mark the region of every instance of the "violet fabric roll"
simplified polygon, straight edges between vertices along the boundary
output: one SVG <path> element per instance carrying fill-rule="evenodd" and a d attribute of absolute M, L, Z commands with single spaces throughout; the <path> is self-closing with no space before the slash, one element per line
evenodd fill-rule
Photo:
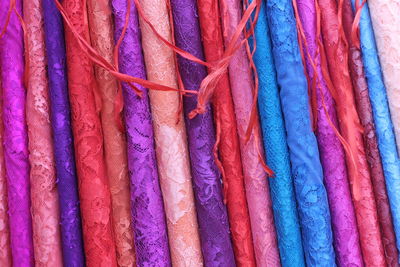
<path fill-rule="evenodd" d="M 135 247 L 138 266 L 171 266 L 168 242 L 167 229 L 157 169 L 154 145 L 154 138 L 147 90 L 139 85 L 135 85 L 143 92 L 143 98 L 138 97 L 127 84 L 123 82 L 124 116 L 127 139 L 128 166 L 131 186 L 131 205 Z M 129 23 L 126 33 L 119 50 L 119 67 L 121 72 L 144 79 L 146 78 L 141 46 L 137 12 L 132 0 Z M 127 0 L 112 0 L 115 26 L 115 40 L 118 40 L 124 27 L 127 4 Z"/>
<path fill-rule="evenodd" d="M 326 186 L 331 214 L 335 250 L 336 250 L 337 261 L 340 266 L 363 266 L 363 264 L 356 219 L 352 202 L 345 160 L 345 154 L 339 139 L 329 121 L 329 119 L 338 130 L 338 123 L 333 98 L 327 86 L 327 82 L 322 75 L 321 64 L 321 56 L 317 49 L 317 17 L 314 0 L 297 0 L 300 19 L 304 32 L 308 44 L 302 43 L 306 62 L 306 70 L 310 79 L 318 79 L 315 88 L 317 105 L 316 107 L 317 125 L 317 138 L 321 162 L 323 169 L 325 186 Z M 313 58 L 316 69 L 316 74 L 307 53 Z"/>
<path fill-rule="evenodd" d="M 187 96 L 183 98 L 184 104 L 184 111 L 185 115 L 192 175 L 201 243 L 205 266 L 235 266 L 232 245 L 230 239 L 228 222 L 226 208 L 223 201 L 220 175 L 216 166 L 213 151 L 213 147 L 215 143 L 215 137 L 213 125 L 211 108 L 208 105 L 206 113 L 197 115 L 194 119 L 189 119 L 188 114 L 197 107 L 197 97 L 193 96 Z M 203 60 L 204 58 L 201 41 L 196 2 L 195 0 L 171 0 L 174 24 L 175 39 L 178 47 Z M 184 85 L 187 90 L 198 90 L 201 82 L 206 76 L 207 72 L 205 67 L 179 56 L 178 57 L 178 63 L 179 69 Z"/>
<path fill-rule="evenodd" d="M 53 0 L 43 0 L 42 3 L 44 15 L 45 37 L 48 66 L 48 73 L 51 115 L 51 120 L 53 133 L 54 153 L 56 164 L 57 185 L 59 196 L 61 218 L 61 229 L 63 260 L 64 265 L 73 267 L 84 266 L 84 259 L 80 213 L 75 163 L 70 116 L 70 107 L 68 94 L 65 52 L 64 35 L 62 20 L 61 16 L 56 7 Z"/>
<path fill-rule="evenodd" d="M 23 85 L 24 67 L 23 32 L 19 21 L 15 12 L 12 12 L 8 26 L 4 36 L 0 40 L 0 55 L 1 75 L 3 91 L 3 112 L 4 134 L 4 153 L 7 181 L 10 233 L 13 263 L 17 267 L 33 266 L 33 260 L 32 223 L 30 209 L 30 192 L 29 173 L 28 150 L 28 141 L 25 110 L 25 103 L 26 93 Z M 0 0 L 0 25 L 5 25 L 7 13 L 10 1 L 4 0 Z M 22 14 L 22 0 L 16 0 L 16 11 Z"/>

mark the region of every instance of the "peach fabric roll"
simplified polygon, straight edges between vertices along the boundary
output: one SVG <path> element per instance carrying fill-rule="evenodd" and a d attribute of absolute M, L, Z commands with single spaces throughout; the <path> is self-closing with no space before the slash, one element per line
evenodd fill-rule
<path fill-rule="evenodd" d="M 3 139 L 3 123 L 0 119 L 0 266 L 7 267 L 11 267 L 12 265 L 11 249 L 10 244 L 10 236 L 8 223 L 9 223 L 8 215 L 7 192 L 7 185 L 5 167 L 4 162 Z M 2 100 L 0 100 L 0 118 L 2 118 Z M 0 95 L 2 95 L 1 80 L 0 78 Z"/>
<path fill-rule="evenodd" d="M 193 193 L 185 128 L 182 114 L 179 108 L 179 92 L 165 92 L 150 90 L 149 94 L 155 135 L 156 151 L 161 186 L 166 214 L 169 242 L 173 266 L 194 266 L 198 267 L 203 265 Z M 165 85 L 177 88 L 176 70 L 173 51 L 160 41 L 141 17 L 140 22 L 142 34 L 142 44 L 148 80 Z M 172 39 L 166 0 L 139 0 L 147 18 L 151 21 L 158 32 L 169 41 Z"/>
<path fill-rule="evenodd" d="M 131 221 L 130 204 L 130 196 L 125 137 L 119 126 L 116 119 L 122 119 L 119 113 L 116 117 L 116 113 L 121 111 L 115 110 L 114 101 L 116 100 L 118 84 L 114 77 L 107 71 L 100 67 L 95 66 L 95 74 L 102 101 L 101 112 L 101 120 L 104 138 L 105 160 L 111 195 L 112 205 L 112 219 L 117 256 L 118 266 L 135 266 L 135 260 L 133 234 Z M 92 45 L 97 51 L 111 63 L 113 59 L 113 50 L 114 46 L 111 10 L 108 0 L 87 0 L 88 6 L 88 11 L 89 27 Z"/>
<path fill-rule="evenodd" d="M 250 121 L 250 117 L 252 108 L 253 96 L 252 88 L 253 84 L 252 76 L 249 62 L 247 58 L 245 47 L 243 45 L 234 55 L 229 66 L 229 75 L 236 117 L 243 165 L 247 202 L 248 203 L 253 240 L 257 266 L 280 266 L 280 260 L 273 217 L 272 204 L 269 191 L 268 179 L 258 156 L 258 151 L 264 152 L 261 142 L 260 126 L 257 118 L 251 137 L 246 143 L 246 131 Z M 225 47 L 228 45 L 232 37 L 241 18 L 241 5 L 239 0 L 221 0 L 220 2 L 224 34 Z M 255 139 L 258 134 L 259 140 Z"/>
<path fill-rule="evenodd" d="M 368 3 L 370 12 L 381 65 L 388 98 L 389 106 L 394 127 L 398 152 L 400 155 L 400 48 L 400 0 L 369 0 Z"/>
<path fill-rule="evenodd" d="M 52 133 L 50 119 L 49 100 L 46 67 L 45 47 L 42 9 L 40 0 L 23 0 L 23 7 L 24 19 L 26 26 L 26 31 L 27 37 L 25 51 L 25 56 L 27 81 L 26 114 L 29 142 L 29 152 L 31 192 L 31 207 L 33 234 L 34 252 L 35 266 L 62 266 L 62 257 L 59 224 L 60 226 L 58 195 L 56 185 L 56 177 L 52 138 Z"/>

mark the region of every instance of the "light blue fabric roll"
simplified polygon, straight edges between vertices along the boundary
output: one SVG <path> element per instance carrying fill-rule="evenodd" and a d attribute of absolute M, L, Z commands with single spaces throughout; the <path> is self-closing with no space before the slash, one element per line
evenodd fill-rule
<path fill-rule="evenodd" d="M 291 0 L 267 0 L 267 14 L 273 47 L 273 53 L 277 74 L 277 79 L 280 90 L 280 95 L 287 133 L 287 141 L 289 149 L 299 213 L 305 257 L 308 266 L 325 266 L 329 267 L 336 266 L 333 245 L 330 215 L 326 191 L 323 182 L 323 175 L 319 155 L 316 138 L 312 130 L 309 107 L 307 82 L 305 77 L 298 44 L 295 19 Z"/>
<path fill-rule="evenodd" d="M 256 45 L 256 50 L 254 59 L 259 77 L 259 88 L 258 103 L 263 136 L 264 145 L 266 153 L 267 163 L 274 172 L 276 177 L 269 179 L 270 188 L 274 215 L 274 220 L 276 229 L 282 266 L 305 266 L 303 249 L 299 222 L 298 217 L 292 176 L 290 166 L 289 153 L 286 141 L 286 135 L 279 97 L 279 91 L 276 78 L 275 66 L 273 60 L 265 7 L 263 2 L 255 29 Z"/>
<path fill-rule="evenodd" d="M 400 161 L 397 149 L 393 126 L 391 119 L 385 87 L 378 57 L 378 54 L 368 6 L 366 2 L 361 12 L 361 16 L 359 25 L 360 31 L 360 38 L 362 55 L 368 86 L 369 94 L 373 111 L 374 122 L 376 126 L 376 131 L 378 142 L 384 173 L 389 201 L 391 209 L 393 222 L 395 230 L 396 240 L 398 250 L 400 250 L 400 165 Z M 351 0 L 354 9 L 357 0 Z"/>

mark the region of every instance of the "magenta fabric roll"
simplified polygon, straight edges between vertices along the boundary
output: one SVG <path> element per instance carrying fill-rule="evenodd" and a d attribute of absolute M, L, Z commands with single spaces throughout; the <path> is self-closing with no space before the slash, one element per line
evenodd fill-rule
<path fill-rule="evenodd" d="M 340 142 L 328 120 L 323 104 L 324 103 L 332 123 L 338 130 L 338 124 L 333 99 L 328 89 L 327 84 L 322 75 L 321 64 L 321 56 L 317 50 L 316 13 L 314 0 L 297 0 L 301 24 L 308 44 L 302 43 L 307 71 L 311 81 L 316 74 L 318 81 L 316 86 L 317 106 L 317 138 L 324 175 L 324 181 L 327 189 L 332 221 L 334 240 L 334 245 L 339 266 L 363 266 L 362 258 L 354 210 L 352 203 L 344 155 L 344 151 Z M 315 60 L 317 75 L 314 71 L 308 53 Z M 313 82 L 309 81 L 309 87 Z"/>
<path fill-rule="evenodd" d="M 30 209 L 30 194 L 29 173 L 27 128 L 25 120 L 25 104 L 26 92 L 23 84 L 24 68 L 23 32 L 19 21 L 16 14 L 13 12 L 10 19 L 8 27 L 5 34 L 0 41 L 0 59 L 3 93 L 4 150 L 5 163 L 7 178 L 8 200 L 11 246 L 12 250 L 13 266 L 19 267 L 33 266 L 33 252 L 32 227 Z M 8 0 L 0 0 L 0 26 L 5 24 L 9 2 Z M 22 5 L 21 0 L 16 0 L 16 10 L 22 15 Z"/>

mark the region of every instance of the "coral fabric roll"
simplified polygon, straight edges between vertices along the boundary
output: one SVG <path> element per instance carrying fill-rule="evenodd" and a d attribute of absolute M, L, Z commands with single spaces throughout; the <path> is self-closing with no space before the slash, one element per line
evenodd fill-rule
<path fill-rule="evenodd" d="M 237 126 L 243 163 L 243 167 L 247 200 L 248 204 L 257 266 L 280 266 L 280 261 L 273 218 L 272 205 L 269 192 L 269 187 L 266 174 L 258 156 L 258 151 L 262 151 L 260 128 L 258 120 L 256 120 L 252 135 L 247 143 L 245 139 L 246 131 L 250 121 L 253 100 L 252 83 L 253 83 L 251 71 L 244 45 L 232 57 L 229 67 L 229 75 L 236 117 L 238 122 Z M 240 1 L 234 0 L 224 0 L 220 2 L 223 25 L 225 46 L 227 47 L 241 18 L 241 9 Z M 258 140 L 254 137 L 259 136 Z M 239 41 L 243 40 L 242 36 Z"/>
<path fill-rule="evenodd" d="M 81 205 L 84 245 L 87 266 L 117 266 L 115 246 L 112 230 L 111 207 L 111 199 L 105 167 L 104 159 L 102 130 L 98 112 L 99 108 L 96 104 L 95 95 L 96 86 L 94 78 L 93 67 L 89 59 L 82 50 L 70 29 L 66 27 L 66 43 L 69 91 L 71 106 L 72 121 L 77 168 L 80 200 Z M 64 0 L 63 5 L 69 18 L 79 34 L 89 41 L 89 34 L 87 20 L 86 7 L 82 6 L 84 1 L 78 0 Z"/>
<path fill-rule="evenodd" d="M 364 262 L 366 265 L 383 266 L 386 264 L 377 214 L 376 204 L 373 191 L 370 172 L 367 161 L 363 140 L 362 129 L 356 109 L 355 104 L 355 100 L 348 67 L 346 46 L 340 40 L 340 32 L 337 12 L 338 12 L 337 4 L 335 0 L 318 0 L 321 10 L 321 22 L 323 39 L 328 62 L 329 71 L 338 98 L 336 102 L 340 129 L 343 136 L 349 145 L 355 162 L 352 161 L 350 154 L 346 154 L 348 173 L 352 192 Z"/>
<path fill-rule="evenodd" d="M 230 87 L 228 74 L 224 74 L 221 78 L 214 93 L 212 101 L 213 107 L 214 119 L 219 125 L 221 138 L 218 145 L 219 153 L 225 174 L 222 178 L 224 186 L 224 198 L 226 202 L 235 257 L 237 266 L 255 266 L 255 262 L 248 209 L 244 187 L 244 182 L 237 129 L 236 121 Z M 210 62 L 219 60 L 223 56 L 224 49 L 218 2 L 213 0 L 197 0 L 198 6 L 201 35 L 203 42 L 205 57 Z"/>
<path fill-rule="evenodd" d="M 30 209 L 31 202 L 30 197 L 29 169 L 28 154 L 28 135 L 25 120 L 25 100 L 26 96 L 25 89 L 23 85 L 24 69 L 23 46 L 23 33 L 20 22 L 17 17 L 14 11 L 11 15 L 9 24 L 4 36 L 0 39 L 0 57 L 2 86 L 4 135 L 3 133 L 4 156 L 7 180 L 8 203 L 9 223 L 13 265 L 17 267 L 20 266 L 29 266 L 33 265 L 33 256 L 32 223 Z M 3 12 L 9 9 L 9 1 L 0 1 L 0 25 L 5 25 L 7 12 Z M 22 0 L 16 0 L 16 10 L 22 15 Z"/>
<path fill-rule="evenodd" d="M 95 74 L 102 101 L 101 110 L 101 119 L 104 138 L 105 162 L 111 195 L 112 205 L 112 215 L 113 229 L 117 255 L 118 266 L 134 266 L 135 262 L 133 232 L 131 222 L 129 181 L 127 163 L 126 146 L 125 137 L 118 124 L 117 118 L 122 120 L 119 114 L 120 110 L 115 110 L 115 102 L 118 96 L 117 94 L 118 86 L 116 79 L 107 71 L 100 67 L 95 66 Z M 111 14 L 111 7 L 108 0 L 87 0 L 89 18 L 88 16 L 91 41 L 93 46 L 108 62 L 112 62 L 114 44 L 113 35 L 113 26 Z"/>
<path fill-rule="evenodd" d="M 137 96 L 127 84 L 123 82 L 124 108 L 124 115 L 127 139 L 127 155 L 130 180 L 132 220 L 137 263 L 138 266 L 171 266 L 166 223 L 156 164 L 154 142 L 149 100 L 146 89 L 137 85 L 143 93 L 143 98 Z M 130 11 L 130 18 L 126 33 L 119 50 L 119 66 L 121 72 L 145 79 L 146 78 L 141 46 L 137 11 L 133 3 Z M 125 17 L 127 10 L 127 0 L 112 0 L 115 25 L 115 41 L 119 38 L 125 23 Z"/>
<path fill-rule="evenodd" d="M 254 59 L 257 69 L 259 81 L 259 87 L 258 104 L 262 129 L 265 150 L 268 156 L 267 159 L 268 166 L 274 171 L 274 177 L 269 180 L 274 218 L 275 225 L 276 229 L 281 262 L 283 266 L 305 266 L 304 255 L 294 189 L 293 179 L 290 166 L 289 153 L 286 141 L 286 134 L 279 96 L 279 90 L 276 77 L 275 65 L 273 61 L 271 42 L 269 34 L 269 28 L 267 20 L 265 2 L 262 3 L 258 19 L 255 29 L 256 51 L 254 55 Z"/>
<path fill-rule="evenodd" d="M 48 68 L 48 72 L 51 115 L 51 120 L 53 131 L 53 144 L 56 167 L 57 184 L 59 199 L 63 260 L 64 266 L 84 266 L 84 258 L 81 223 L 76 172 L 74 156 L 69 103 L 66 70 L 66 62 L 64 32 L 63 28 L 61 15 L 58 11 L 53 0 L 42 0 L 44 19 L 44 27 L 45 31 Z"/>
<path fill-rule="evenodd" d="M 149 91 L 155 137 L 156 149 L 161 188 L 163 195 L 167 222 L 169 242 L 173 266 L 203 266 L 203 262 L 200 243 L 192 185 L 185 127 L 182 115 L 179 111 L 179 93 L 173 92 Z M 140 22 L 142 34 L 142 44 L 147 73 L 147 77 L 150 81 L 177 88 L 176 76 L 173 51 L 160 41 L 145 22 L 141 18 Z M 140 2 L 147 18 L 151 21 L 157 31 L 165 38 L 170 41 L 172 39 L 166 0 L 141 0 Z"/>
<path fill-rule="evenodd" d="M 291 0 L 267 0 L 267 12 L 270 28 L 277 74 L 277 80 L 281 90 L 280 95 L 287 133 L 287 137 L 297 200 L 306 261 L 308 266 L 336 266 L 335 257 L 332 241 L 331 221 L 326 190 L 323 183 L 323 175 L 316 138 L 312 131 L 307 90 L 307 83 L 304 73 L 297 39 L 295 19 Z"/>
<path fill-rule="evenodd" d="M 318 49 L 317 38 L 317 17 L 314 0 L 297 0 L 300 19 L 307 43 L 303 42 L 303 51 L 306 61 L 306 67 L 310 81 L 313 79 L 318 79 L 314 89 L 316 94 L 317 108 L 316 112 L 317 120 L 317 138 L 324 175 L 324 179 L 328 194 L 329 203 L 332 219 L 332 225 L 334 236 L 334 244 L 336 252 L 338 264 L 341 266 L 363 266 L 363 264 L 356 219 L 352 202 L 344 152 L 342 145 L 335 133 L 333 127 L 338 128 L 336 112 L 333 99 L 330 93 L 325 79 L 330 77 L 323 77 L 321 66 L 321 56 Z M 308 54 L 312 57 L 316 66 L 316 73 L 312 66 L 310 59 L 307 55 Z M 313 86 L 309 83 L 309 87 Z"/>
<path fill-rule="evenodd" d="M 400 13 L 400 2 L 396 0 L 370 0 L 368 3 L 370 11 L 380 61 L 387 93 L 392 120 L 394 127 L 396 137 L 398 154 L 400 154 L 400 62 L 400 50 L 398 49 L 400 46 L 400 16 L 397 15 Z"/>
<path fill-rule="evenodd" d="M 215 163 L 213 151 L 213 147 L 215 143 L 215 137 L 211 109 L 207 106 L 207 112 L 203 114 L 198 114 L 194 119 L 189 119 L 188 115 L 197 105 L 197 98 L 193 96 L 187 96 L 183 98 L 184 104 L 184 111 L 186 122 L 191 168 L 193 180 L 200 237 L 205 266 L 235 266 L 233 251 L 229 233 L 229 227 L 226 208 L 223 202 L 222 190 L 220 174 Z M 197 9 L 195 0 L 171 0 L 174 23 L 174 29 L 177 46 L 197 57 L 203 59 L 202 47 L 199 24 L 197 17 Z M 191 90 L 198 90 L 201 82 L 208 73 L 205 67 L 179 56 L 178 63 L 182 79 L 186 89 Z"/>
<path fill-rule="evenodd" d="M 399 240 L 399 231 L 395 240 L 395 233 L 393 227 L 382 227 L 382 221 L 385 220 L 385 225 L 395 224 L 399 226 L 400 214 L 398 214 L 400 202 L 400 196 L 397 191 L 400 186 L 400 159 L 397 150 L 395 136 L 390 114 L 389 106 L 382 74 L 371 20 L 367 2 L 362 9 L 359 26 L 362 55 L 363 62 L 368 85 L 369 96 L 371 101 L 379 148 L 382 161 L 386 185 L 386 191 L 384 187 L 377 188 L 374 184 L 375 195 L 381 228 L 386 259 L 389 266 L 399 266 L 398 260 L 399 256 L 396 246 L 396 239 Z M 356 0 L 352 0 L 353 8 L 355 8 Z M 387 199 L 387 195 L 389 196 L 390 208 Z M 393 216 L 391 215 L 390 210 L 392 210 Z M 376 193 L 379 192 L 379 197 Z M 392 224 L 392 217 L 394 220 Z"/>
<path fill-rule="evenodd" d="M 31 191 L 31 207 L 35 261 L 35 265 L 40 266 L 62 266 L 62 255 L 59 224 L 60 224 L 59 215 L 58 193 L 56 187 L 56 179 L 54 155 L 51 130 L 48 85 L 46 74 L 46 64 L 43 19 L 43 11 L 39 0 L 29 0 L 23 2 L 24 19 L 26 27 L 26 48 L 25 61 L 27 68 L 27 74 L 26 120 L 27 120 L 29 143 L 29 151 Z"/>
<path fill-rule="evenodd" d="M 5 167 L 4 160 L 3 135 L 4 129 L 2 119 L 3 118 L 2 113 L 3 100 L 0 100 L 0 119 L 1 117 L 0 126 L 0 266 L 8 267 L 12 267 L 12 259 L 10 241 L 9 218 L 8 212 L 7 193 L 7 180 Z M 0 79 L 0 95 L 2 95 L 2 91 L 1 78 Z"/>
<path fill-rule="evenodd" d="M 349 66 L 354 90 L 357 109 L 361 123 L 364 128 L 363 136 L 368 163 L 370 168 L 372 184 L 377 205 L 378 220 L 382 236 L 382 240 L 385 252 L 386 261 L 389 266 L 396 266 L 398 263 L 397 257 L 393 258 L 393 247 L 396 241 L 393 228 L 392 218 L 389 207 L 389 201 L 386 191 L 385 178 L 377 140 L 376 131 L 368 89 L 367 81 L 365 75 L 361 52 L 353 42 L 351 38 L 352 25 L 354 18 L 350 0 L 343 1 L 343 25 L 349 46 Z M 399 221 L 396 217 L 394 221 Z"/>

